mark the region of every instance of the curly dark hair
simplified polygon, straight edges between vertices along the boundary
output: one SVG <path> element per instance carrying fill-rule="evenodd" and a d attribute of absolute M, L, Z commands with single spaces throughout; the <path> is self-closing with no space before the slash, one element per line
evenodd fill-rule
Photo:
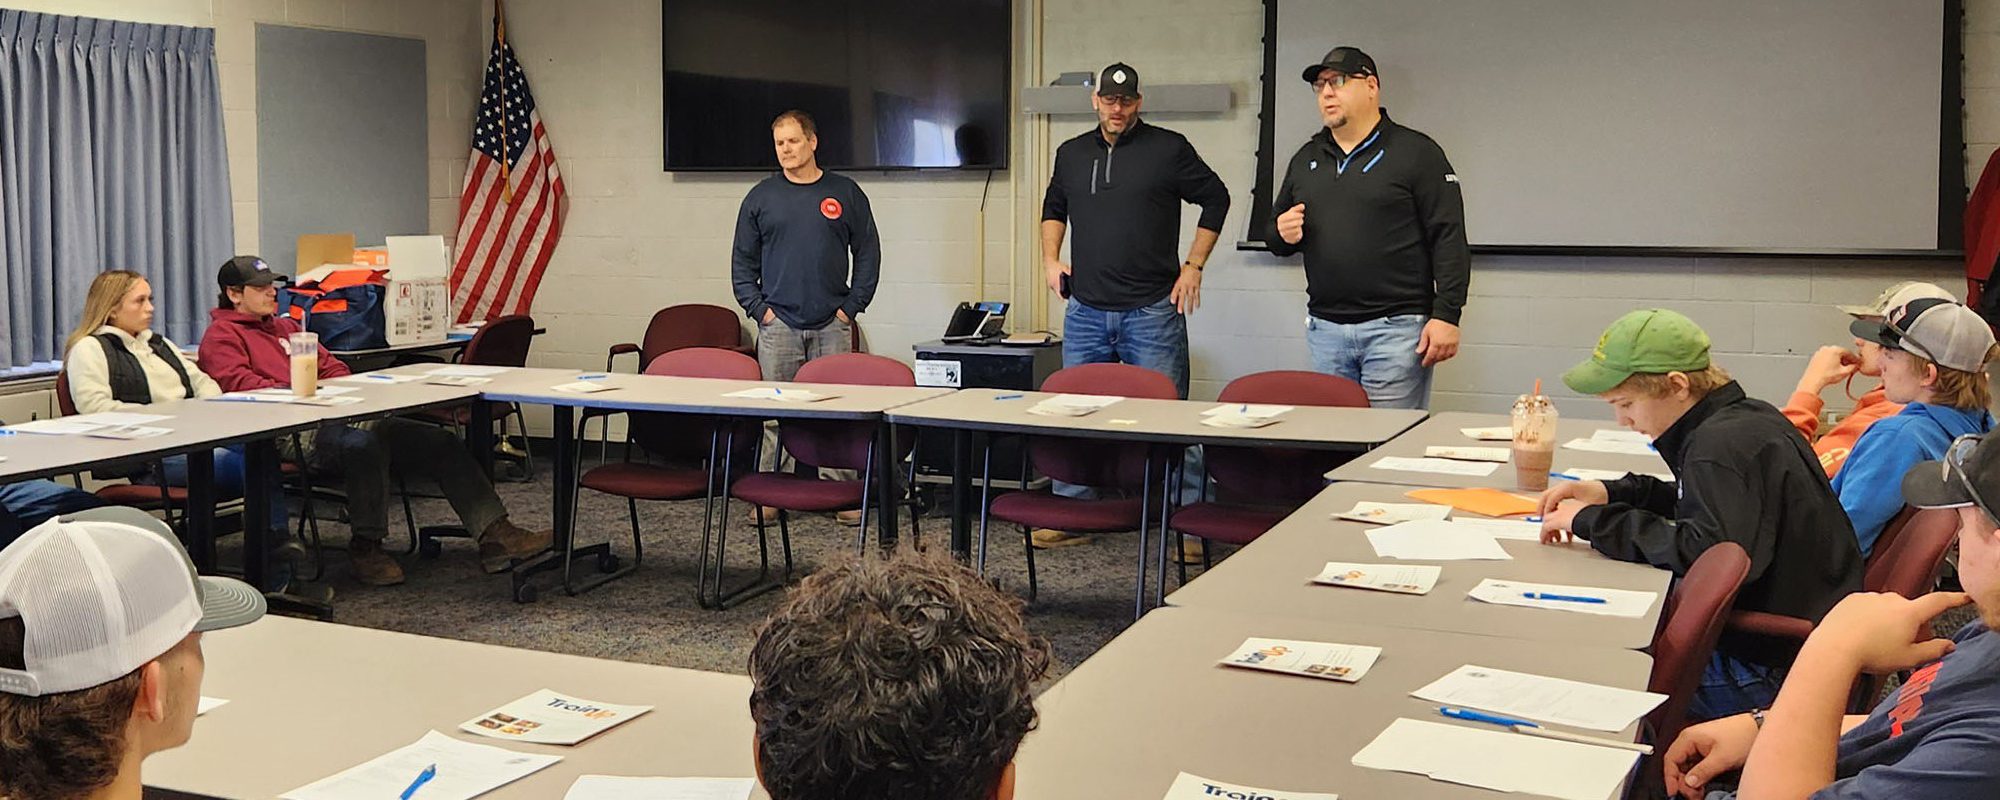
<path fill-rule="evenodd" d="M 136 671 L 109 683 L 77 691 L 33 697 L 0 693 L 0 796 L 13 800 L 78 800 L 110 784 L 116 776 L 125 749 L 124 730 L 140 691 L 141 675 Z M 0 668 L 24 669 L 25 627 L 19 617 L 0 619 Z"/>
<path fill-rule="evenodd" d="M 760 777 L 774 800 L 833 800 L 875 798 L 906 800 L 989 800 L 1022 739 L 1037 724 L 1030 685 L 1045 674 L 1051 657 L 1047 641 L 1028 633 L 1020 613 L 1021 602 L 948 558 L 905 553 L 889 559 L 863 558 L 814 574 L 789 594 L 759 631 L 748 668 L 754 684 L 749 704 L 756 728 Z"/>

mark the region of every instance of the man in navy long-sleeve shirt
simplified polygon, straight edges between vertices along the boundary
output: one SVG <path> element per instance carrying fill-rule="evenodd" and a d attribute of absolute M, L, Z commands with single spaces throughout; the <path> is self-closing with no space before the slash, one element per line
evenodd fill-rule
<path fill-rule="evenodd" d="M 801 111 L 787 111 L 774 121 L 771 132 L 782 172 L 758 183 L 743 200 L 736 227 L 732 260 L 734 295 L 758 329 L 758 356 L 764 379 L 789 382 L 806 360 L 851 350 L 852 323 L 867 307 L 876 292 L 881 258 L 880 241 L 867 197 L 851 178 L 821 170 L 816 161 L 817 136 L 812 117 Z"/>

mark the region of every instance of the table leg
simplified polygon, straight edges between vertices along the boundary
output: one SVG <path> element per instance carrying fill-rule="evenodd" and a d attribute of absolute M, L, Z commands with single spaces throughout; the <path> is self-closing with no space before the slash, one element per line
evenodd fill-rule
<path fill-rule="evenodd" d="M 491 480 L 494 473 L 494 451 L 493 422 L 490 403 L 482 399 L 475 399 L 471 405 L 469 419 L 465 435 L 466 442 L 482 472 Z"/>
<path fill-rule="evenodd" d="M 211 448 L 204 447 L 187 454 L 187 484 L 188 500 L 184 512 L 183 522 L 192 558 L 200 572 L 212 573 L 216 568 L 215 516 L 217 501 L 214 485 L 213 452 Z M 261 564 L 255 574 L 250 571 L 250 542 L 246 539 L 246 578 L 254 575 L 261 576 Z M 263 585 L 252 578 L 252 586 Z M 246 505 L 246 516 L 251 512 Z M 246 518 L 246 528 L 251 527 Z"/>
<path fill-rule="evenodd" d="M 876 490 L 879 494 L 878 539 L 880 548 L 886 552 L 892 552 L 897 540 L 897 518 L 901 495 L 898 489 L 900 483 L 894 425 L 883 419 L 877 426 L 877 444 L 875 449 L 878 454 L 874 468 L 878 477 Z"/>
<path fill-rule="evenodd" d="M 974 497 L 972 476 L 973 444 L 973 432 L 965 429 L 952 429 L 951 474 L 951 530 L 949 546 L 953 555 L 962 561 L 969 559 L 971 552 L 971 511 L 980 501 Z"/>
<path fill-rule="evenodd" d="M 574 406 L 556 405 L 554 409 L 554 464 L 552 508 L 553 547 L 551 551 L 517 564 L 512 573 L 513 597 L 518 602 L 525 603 L 537 600 L 538 592 L 529 580 L 536 573 L 561 570 L 565 593 L 574 596 L 591 590 L 636 569 L 637 561 L 621 567 L 620 559 L 612 553 L 608 542 L 579 547 L 574 546 L 574 525 L 579 488 L 579 463 Z M 594 559 L 598 574 L 579 580 L 572 580 L 570 566 L 579 556 Z M 483 449 L 490 464 L 491 445 L 490 437 Z"/>

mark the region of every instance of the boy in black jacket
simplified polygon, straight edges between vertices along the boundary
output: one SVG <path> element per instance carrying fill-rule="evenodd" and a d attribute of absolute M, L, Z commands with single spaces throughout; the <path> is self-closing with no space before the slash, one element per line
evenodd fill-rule
<path fill-rule="evenodd" d="M 1751 398 L 1724 371 L 1710 363 L 1708 337 L 1694 322 L 1675 312 L 1655 309 L 1631 312 L 1613 323 L 1600 338 L 1591 358 L 1562 376 L 1572 390 L 1605 398 L 1622 426 L 1650 436 L 1677 479 L 1672 483 L 1637 474 L 1613 481 L 1564 481 L 1543 493 L 1543 542 L 1555 543 L 1567 532 L 1614 559 L 1651 564 L 1682 576 L 1710 545 L 1730 540 L 1743 546 L 1752 562 L 1735 607 L 1817 621 L 1843 597 L 1861 588 L 1862 560 L 1848 520 L 1813 452 L 1774 406 Z M 1796 652 L 1796 643 L 1729 629 L 1725 631 L 1688 713 L 1698 720 L 1769 706 Z"/>

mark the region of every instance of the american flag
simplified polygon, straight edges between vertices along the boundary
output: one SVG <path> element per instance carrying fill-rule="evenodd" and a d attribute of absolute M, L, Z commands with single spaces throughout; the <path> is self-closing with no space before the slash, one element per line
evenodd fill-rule
<path fill-rule="evenodd" d="M 472 147 L 460 200 L 457 252 L 451 275 L 454 306 L 460 323 L 528 312 L 551 255 L 558 243 L 569 203 L 552 146 L 521 67 L 505 37 L 504 13 L 497 2 L 494 36 L 472 132 Z"/>

